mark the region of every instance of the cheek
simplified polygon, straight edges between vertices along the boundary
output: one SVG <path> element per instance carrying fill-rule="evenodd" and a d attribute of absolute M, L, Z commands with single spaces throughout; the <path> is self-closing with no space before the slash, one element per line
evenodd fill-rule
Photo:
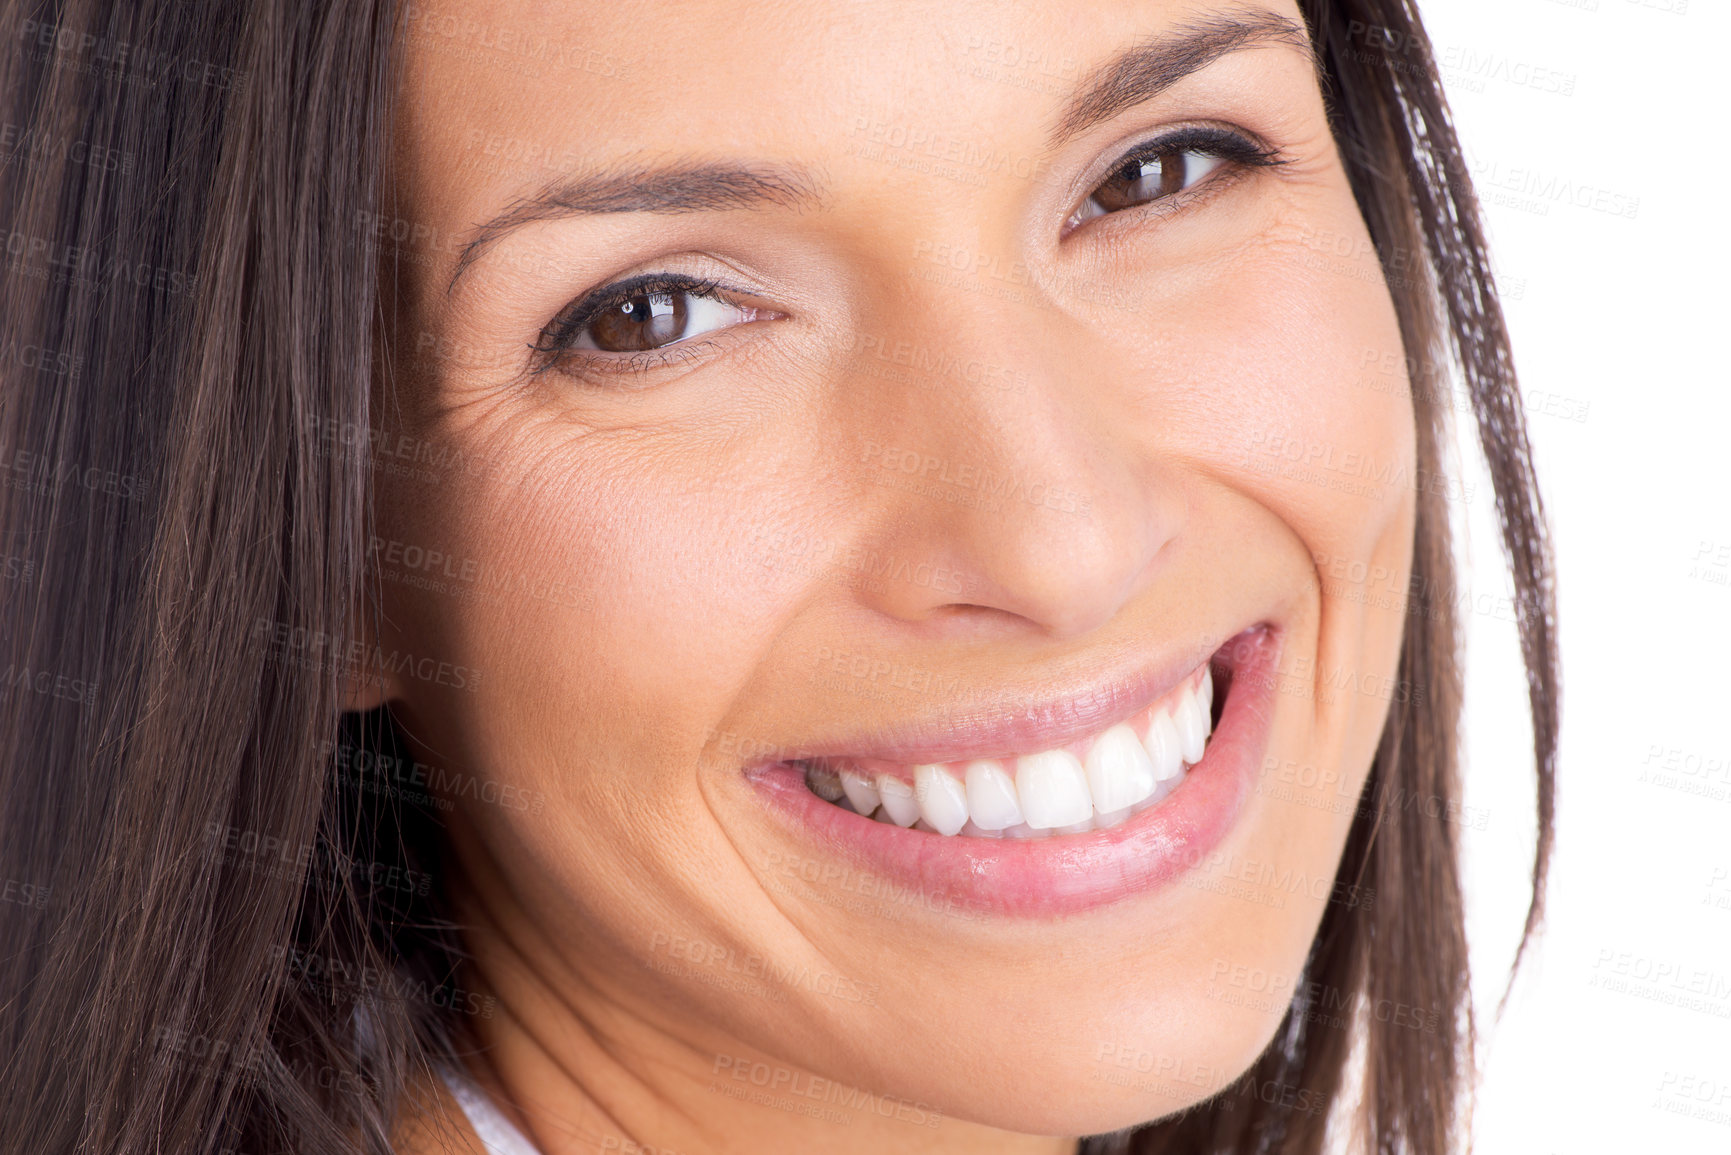
<path fill-rule="evenodd" d="M 1350 259 L 1322 255 L 1301 241 L 1278 241 L 1247 254 L 1228 292 L 1201 296 L 1190 332 L 1209 334 L 1171 351 L 1178 379 L 1199 383 L 1185 411 L 1186 453 L 1215 478 L 1266 508 L 1294 531 L 1316 557 L 1340 555 L 1363 559 L 1406 513 L 1415 482 L 1414 418 L 1396 315 L 1374 254 Z"/>
<path fill-rule="evenodd" d="M 1315 740 L 1327 746 L 1334 765 L 1367 766 L 1385 715 L 1403 632 L 1417 489 L 1435 483 L 1417 470 L 1414 413 L 1397 315 L 1368 235 L 1355 214 L 1311 213 L 1304 228 L 1283 228 L 1233 255 L 1225 274 L 1183 297 L 1170 331 L 1184 336 L 1148 351 L 1162 366 L 1166 450 L 1277 523 L 1307 558 L 1320 600 L 1314 644 L 1290 655 L 1286 675 L 1308 685 Z M 1343 238 L 1338 244 L 1321 244 L 1317 237 Z"/>
<path fill-rule="evenodd" d="M 1256 518 L 1295 547 L 1294 583 L 1313 604 L 1283 655 L 1273 740 L 1248 818 L 1203 875 L 1218 901 L 1187 925 L 1183 955 L 1191 985 L 1174 984 L 1167 1017 L 1189 1015 L 1219 1043 L 1199 1060 L 1240 1071 L 1285 1013 L 1316 926 L 1329 901 L 1356 901 L 1356 891 L 1337 891 L 1333 874 L 1391 701 L 1407 691 L 1397 682 L 1417 485 L 1415 423 L 1397 316 L 1364 228 L 1352 217 L 1336 225 L 1353 257 L 1319 251 L 1296 233 L 1235 254 L 1226 272 L 1171 298 L 1171 322 L 1138 335 L 1123 364 L 1154 367 L 1147 419 L 1161 441 L 1156 452 L 1180 459 L 1197 474 L 1192 517 L 1223 508 L 1254 508 Z M 1163 1018 L 1126 1007 L 1108 1059 L 1155 1049 Z M 1231 492 L 1231 505 L 1210 504 L 1212 485 Z"/>
<path fill-rule="evenodd" d="M 382 564 L 393 646 L 414 646 L 481 670 L 478 689 L 464 694 L 416 681 L 405 688 L 406 706 L 417 722 L 475 765 L 500 766 L 557 780 L 534 784 L 568 793 L 621 767 L 629 767 L 634 788 L 663 797 L 691 790 L 696 757 L 761 658 L 793 593 L 788 547 L 810 536 L 788 495 L 799 488 L 773 463 L 739 461 L 731 449 L 686 444 L 676 451 L 579 438 L 553 421 L 523 417 L 508 428 L 452 430 L 447 436 L 468 454 L 468 463 L 432 484 L 394 483 L 381 517 L 396 537 L 463 557 L 468 577 L 435 581 Z M 509 445 L 492 459 L 477 455 L 476 446 Z M 657 792 L 643 779 L 658 775 Z"/>
<path fill-rule="evenodd" d="M 542 909 L 591 930 L 595 950 L 632 953 L 670 924 L 702 928 L 717 941 L 727 941 L 711 914 L 745 886 L 721 830 L 708 818 L 697 772 L 699 756 L 756 659 L 776 603 L 750 545 L 756 532 L 744 511 L 760 503 L 739 499 L 748 478 L 653 452 L 572 448 L 565 430 L 526 419 L 490 432 L 472 427 L 449 434 L 470 459 L 435 485 L 393 483 L 381 520 L 399 540 L 438 544 L 476 563 L 468 580 L 430 580 L 384 565 L 388 649 L 415 649 L 475 668 L 480 676 L 472 689 L 408 680 L 392 707 L 423 763 L 453 769 L 453 779 L 496 778 L 510 783 L 513 798 L 545 799 L 536 812 L 455 799 L 480 838 L 462 856 L 476 862 L 507 848 L 512 878 L 535 889 Z M 489 463 L 476 460 L 475 446 L 510 445 Z"/>

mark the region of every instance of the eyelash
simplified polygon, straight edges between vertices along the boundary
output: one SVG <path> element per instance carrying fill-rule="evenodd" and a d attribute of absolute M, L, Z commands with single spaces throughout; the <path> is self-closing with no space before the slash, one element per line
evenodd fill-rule
<path fill-rule="evenodd" d="M 1240 132 L 1212 126 L 1192 126 L 1178 129 L 1137 146 L 1119 158 L 1106 172 L 1132 160 L 1138 160 L 1173 151 L 1192 150 L 1251 167 L 1264 167 L 1287 163 L 1287 158 L 1277 149 L 1260 143 Z"/>
<path fill-rule="evenodd" d="M 571 302 L 550 320 L 537 341 L 528 346 L 537 359 L 533 371 L 536 376 L 556 366 L 575 351 L 571 348 L 583 330 L 607 311 L 645 294 L 678 293 L 725 301 L 720 281 L 675 273 L 650 273 L 611 283 Z M 625 355 L 581 357 L 587 363 L 582 369 L 613 373 L 641 373 L 689 356 L 712 343 L 701 338 L 672 343 L 659 349 Z"/>
<path fill-rule="evenodd" d="M 1174 153 L 1192 152 L 1227 162 L 1241 173 L 1253 169 L 1274 168 L 1289 163 L 1290 159 L 1276 148 L 1265 145 L 1240 132 L 1212 126 L 1192 126 L 1177 129 L 1136 146 L 1123 154 L 1097 176 L 1087 195 L 1089 200 L 1111 176 L 1127 165 Z M 1183 190 L 1172 195 L 1117 211 L 1108 215 L 1120 218 L 1138 219 L 1153 213 L 1168 215 L 1189 204 L 1204 193 L 1199 188 Z M 1223 172 L 1218 176 L 1203 176 L 1201 184 L 1214 184 L 1233 173 Z M 1065 233 L 1073 232 L 1088 222 L 1084 221 Z"/>
<path fill-rule="evenodd" d="M 658 271 L 611 283 L 569 303 L 546 324 L 538 340 L 528 346 L 536 360 L 531 370 L 534 376 L 563 365 L 577 353 L 572 346 L 586 327 L 607 311 L 645 294 L 678 293 L 727 302 L 726 289 L 718 280 Z M 1148 141 L 1124 153 L 1103 171 L 1087 195 L 1091 200 L 1102 184 L 1124 166 L 1177 152 L 1193 152 L 1227 162 L 1241 172 L 1286 164 L 1289 160 L 1277 149 L 1260 144 L 1242 133 L 1216 127 L 1198 126 L 1181 128 Z M 582 355 L 582 364 L 565 370 L 576 375 L 594 372 L 637 376 L 697 355 L 715 343 L 701 336 L 654 349 L 625 355 Z M 1178 211 L 1193 201 L 1198 190 L 1185 189 L 1173 194 L 1106 214 L 1110 217 L 1141 217 Z M 1231 172 L 1202 176 L 1202 184 L 1216 184 Z M 1066 230 L 1064 236 L 1090 223 L 1085 220 Z"/>

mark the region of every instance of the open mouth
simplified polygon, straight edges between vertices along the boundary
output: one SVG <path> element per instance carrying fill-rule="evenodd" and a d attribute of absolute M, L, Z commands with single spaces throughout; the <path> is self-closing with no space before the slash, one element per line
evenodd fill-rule
<path fill-rule="evenodd" d="M 797 863 L 804 882 L 871 878 L 871 893 L 911 894 L 969 916 L 1062 917 L 1143 894 L 1203 863 L 1244 812 L 1272 733 L 1282 630 L 1266 622 L 1245 629 L 1185 673 L 1148 675 L 1146 691 L 1133 682 L 1111 683 L 1052 708 L 1001 713 L 984 723 L 977 715 L 959 727 L 906 728 L 860 741 L 876 748 L 872 757 L 848 754 L 845 744 L 745 766 L 743 775 L 780 823 L 789 848 L 776 850 L 778 864 Z"/>
<path fill-rule="evenodd" d="M 946 837 L 1032 839 L 1109 829 L 1164 800 L 1185 781 L 1189 769 L 1202 761 L 1230 688 L 1231 664 L 1219 657 L 1198 666 L 1162 697 L 1131 716 L 1066 745 L 1002 757 L 915 765 L 844 756 L 802 759 L 789 764 L 803 770 L 806 788 L 827 802 L 860 815 Z"/>

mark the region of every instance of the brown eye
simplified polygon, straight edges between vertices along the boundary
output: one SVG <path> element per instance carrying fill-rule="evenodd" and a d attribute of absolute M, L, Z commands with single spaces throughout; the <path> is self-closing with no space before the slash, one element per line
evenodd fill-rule
<path fill-rule="evenodd" d="M 1131 157 L 1120 163 L 1094 191 L 1068 222 L 1072 227 L 1088 219 L 1170 197 L 1191 187 L 1224 162 L 1224 158 L 1202 152 L 1194 148 L 1173 147 L 1158 152 Z"/>
<path fill-rule="evenodd" d="M 687 303 L 689 292 L 675 291 L 638 294 L 603 309 L 580 330 L 573 345 L 609 352 L 632 352 L 650 350 L 684 339 L 691 311 Z"/>
<path fill-rule="evenodd" d="M 720 296 L 716 285 L 691 279 L 652 275 L 607 286 L 575 303 L 550 322 L 536 351 L 554 355 L 575 352 L 622 354 L 650 352 L 708 333 L 746 322 L 780 315 L 767 310 L 734 304 Z"/>
<path fill-rule="evenodd" d="M 1282 166 L 1289 160 L 1278 148 L 1264 143 L 1239 130 L 1223 126 L 1197 125 L 1173 130 L 1124 154 L 1064 224 L 1063 235 L 1091 218 L 1163 201 L 1172 201 L 1174 208 L 1191 200 L 1178 196 L 1203 182 L 1223 166 L 1237 172 Z"/>
<path fill-rule="evenodd" d="M 1125 163 L 1095 190 L 1093 197 L 1108 213 L 1180 192 L 1220 164 L 1220 158 L 1204 156 L 1192 150 L 1176 149 Z"/>

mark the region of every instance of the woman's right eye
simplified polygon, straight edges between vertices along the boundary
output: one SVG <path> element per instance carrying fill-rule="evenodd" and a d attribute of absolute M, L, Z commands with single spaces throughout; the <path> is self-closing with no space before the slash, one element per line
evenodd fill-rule
<path fill-rule="evenodd" d="M 533 349 L 555 360 L 576 356 L 585 368 L 613 360 L 616 356 L 655 352 L 702 335 L 757 320 L 778 316 L 770 310 L 734 303 L 712 282 L 679 275 L 649 274 L 608 285 L 573 302 L 549 322 Z"/>

